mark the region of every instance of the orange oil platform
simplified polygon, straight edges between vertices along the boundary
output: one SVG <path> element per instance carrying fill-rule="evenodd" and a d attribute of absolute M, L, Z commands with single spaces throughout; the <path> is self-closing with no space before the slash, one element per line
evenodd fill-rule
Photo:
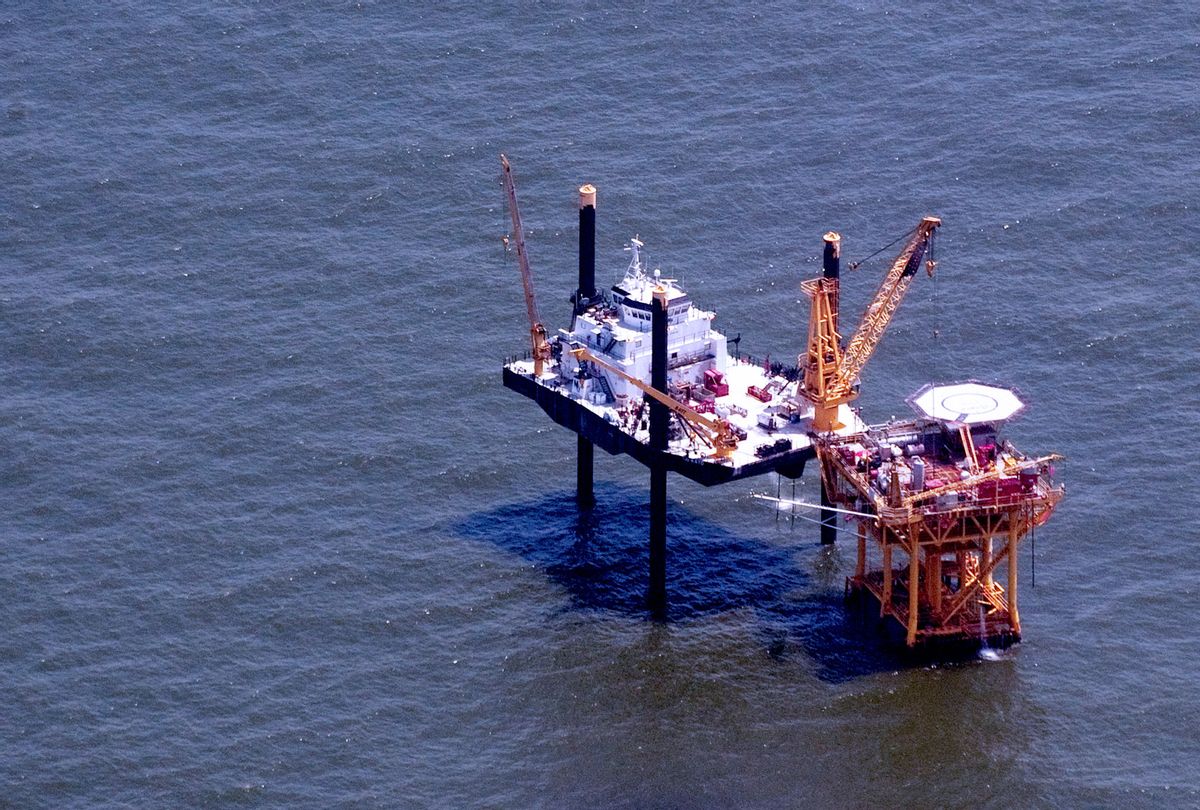
<path fill-rule="evenodd" d="M 1023 539 L 1049 518 L 1065 491 L 1052 480 L 1055 455 L 1028 458 L 1002 436 L 1003 425 L 1025 407 L 1014 391 L 973 381 L 924 387 L 907 400 L 919 416 L 915 420 L 895 421 L 848 433 L 838 418 L 838 407 L 858 397 L 860 374 L 923 262 L 931 277 L 936 266 L 932 258 L 933 236 L 941 220 L 929 216 L 922 220 L 885 277 L 854 335 L 844 345 L 839 331 L 840 236 L 827 233 L 823 276 L 801 285 L 812 301 L 807 352 L 799 358 L 804 380 L 800 394 L 814 404 L 812 433 L 821 476 L 823 538 L 835 534 L 831 513 L 840 513 L 858 529 L 856 571 L 845 583 L 848 601 L 869 611 L 876 610 L 884 628 L 910 648 L 938 645 L 1007 646 L 1021 637 L 1018 597 L 1018 548 Z"/>
<path fill-rule="evenodd" d="M 857 561 L 854 575 L 846 580 L 849 600 L 879 609 L 879 616 L 901 631 L 908 648 L 947 641 L 1005 647 L 1021 637 L 1018 601 L 1018 545 L 1032 530 L 1046 522 L 1065 490 L 1052 481 L 1054 455 L 1028 459 L 999 435 L 995 420 L 956 428 L 942 419 L 930 418 L 875 426 L 856 436 L 833 436 L 817 445 L 822 481 L 833 505 L 842 507 L 850 522 L 857 525 Z M 928 389 L 945 400 L 988 402 L 1004 391 L 972 382 Z M 997 571 L 1004 572 L 1004 586 L 998 580 Z"/>

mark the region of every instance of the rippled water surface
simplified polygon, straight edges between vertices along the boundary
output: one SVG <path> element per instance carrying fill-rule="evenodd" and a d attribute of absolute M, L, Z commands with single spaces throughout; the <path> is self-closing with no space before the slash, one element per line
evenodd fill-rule
<path fill-rule="evenodd" d="M 652 7 L 350 3 L 81 4 L 20 2 L 0 9 L 0 146 L 0 492 L 2 498 L 0 804 L 16 807 L 335 807 L 1197 806 L 1200 754 L 1195 632 L 1200 318 L 1197 290 L 1200 16 L 1193 4 L 919 4 L 901 11 L 879 4 Z M 1025 642 L 993 661 L 909 667 L 856 633 L 841 610 L 851 547 L 820 548 L 813 525 L 784 519 L 749 495 L 776 486 L 766 479 L 707 489 L 671 480 L 671 620 L 654 624 L 644 614 L 646 471 L 628 458 L 597 458 L 599 508 L 589 518 L 572 508 L 574 439 L 500 383 L 500 362 L 526 334 L 517 271 L 500 246 L 505 225 L 497 156 L 513 158 L 543 313 L 553 329 L 566 324 L 575 266 L 575 186 L 598 184 L 600 281 L 617 279 L 631 234 L 750 350 L 782 359 L 800 351 L 807 319 L 797 282 L 815 271 L 823 231 L 838 228 L 849 260 L 868 255 L 932 212 L 943 217 L 938 278 L 917 283 L 864 376 L 864 415 L 876 421 L 904 412 L 903 397 L 928 381 L 973 377 L 1018 385 L 1032 406 L 1009 433 L 1026 450 L 1064 452 L 1068 499 L 1036 539 L 1036 587 L 1022 589 Z M 846 276 L 846 308 L 862 307 L 882 264 Z"/>

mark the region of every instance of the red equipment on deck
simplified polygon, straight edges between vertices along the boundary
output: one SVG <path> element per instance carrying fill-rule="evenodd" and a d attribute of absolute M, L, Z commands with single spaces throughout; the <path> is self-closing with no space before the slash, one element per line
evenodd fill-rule
<path fill-rule="evenodd" d="M 724 374 L 716 369 L 710 369 L 704 372 L 704 385 L 716 396 L 725 396 L 729 394 L 729 386 L 725 379 Z"/>
<path fill-rule="evenodd" d="M 747 390 L 747 394 L 763 402 L 770 402 L 774 396 L 770 392 L 756 386 L 749 386 Z"/>

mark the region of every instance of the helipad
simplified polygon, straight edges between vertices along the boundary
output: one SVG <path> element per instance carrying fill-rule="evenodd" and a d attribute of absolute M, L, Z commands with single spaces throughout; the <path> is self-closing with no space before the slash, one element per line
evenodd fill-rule
<path fill-rule="evenodd" d="M 1013 390 L 971 381 L 951 384 L 933 384 L 925 386 L 907 400 L 919 415 L 945 422 L 967 425 L 1000 422 L 1011 419 L 1024 409 L 1024 404 Z"/>

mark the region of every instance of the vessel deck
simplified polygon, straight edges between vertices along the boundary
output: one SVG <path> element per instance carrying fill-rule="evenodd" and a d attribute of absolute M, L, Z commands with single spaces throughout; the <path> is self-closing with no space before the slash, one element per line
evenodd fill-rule
<path fill-rule="evenodd" d="M 815 456 L 808 432 L 809 422 L 804 416 L 784 421 L 777 429 L 768 429 L 759 424 L 759 415 L 780 407 L 780 391 L 768 402 L 762 402 L 746 393 L 750 385 L 780 387 L 786 380 L 768 377 L 761 365 L 731 359 L 726 373 L 731 393 L 717 399 L 717 404 L 729 411 L 728 421 L 747 433 L 730 459 L 716 459 L 702 442 L 683 435 L 672 441 L 667 451 L 655 451 L 649 445 L 649 432 L 639 425 L 627 430 L 617 409 L 610 404 L 598 404 L 569 396 L 554 374 L 544 374 L 539 380 L 534 378 L 531 361 L 514 359 L 504 366 L 503 377 L 505 386 L 532 399 L 558 423 L 587 438 L 611 454 L 626 453 L 647 464 L 659 461 L 669 469 L 707 486 L 774 471 L 794 479 L 802 474 L 806 462 Z M 847 424 L 846 433 L 863 429 L 864 425 L 848 407 L 844 407 L 842 417 Z M 759 447 L 772 445 L 782 438 L 792 443 L 790 449 L 766 455 L 758 455 Z"/>

